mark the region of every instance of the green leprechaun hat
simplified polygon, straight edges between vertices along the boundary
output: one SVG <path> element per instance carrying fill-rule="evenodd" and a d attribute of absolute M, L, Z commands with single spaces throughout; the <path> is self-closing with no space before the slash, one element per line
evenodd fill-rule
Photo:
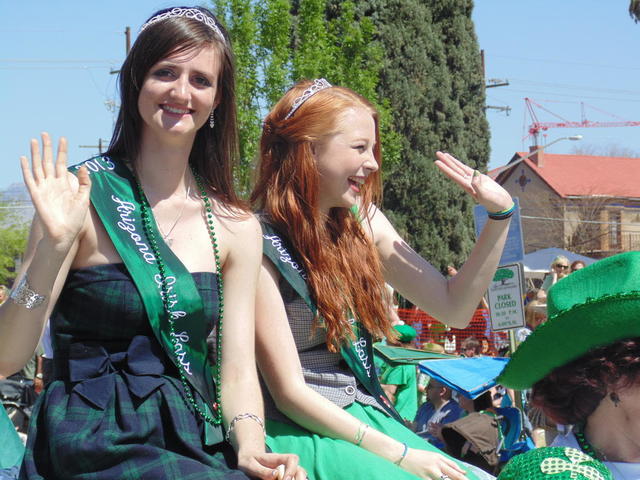
<path fill-rule="evenodd" d="M 593 348 L 607 345 L 622 339 L 640 337 L 640 252 L 628 252 L 601 260 L 589 266 L 572 273 L 555 284 L 549 291 L 547 299 L 547 322 L 538 327 L 518 348 L 498 378 L 498 383 L 514 389 L 526 389 L 549 374 L 552 370 L 580 357 Z"/>

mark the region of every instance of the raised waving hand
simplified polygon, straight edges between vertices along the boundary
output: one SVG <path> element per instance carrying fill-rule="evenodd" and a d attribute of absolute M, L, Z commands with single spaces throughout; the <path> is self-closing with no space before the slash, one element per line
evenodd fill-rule
<path fill-rule="evenodd" d="M 31 165 L 25 156 L 20 157 L 20 161 L 24 180 L 34 205 L 37 215 L 40 220 L 45 236 L 49 237 L 55 247 L 62 251 L 70 248 L 82 228 L 87 214 L 89 203 L 89 196 L 91 183 L 87 169 L 83 167 L 78 170 L 77 181 L 74 175 L 67 171 L 67 142 L 64 137 L 60 139 L 56 159 L 54 164 L 51 140 L 47 133 L 42 133 L 42 153 L 38 140 L 32 139 L 30 144 L 31 150 Z"/>
<path fill-rule="evenodd" d="M 486 208 L 488 212 L 497 212 L 510 208 L 513 203 L 511 196 L 503 187 L 486 175 L 482 174 L 461 162 L 448 153 L 436 152 L 437 159 L 435 162 L 436 166 L 446 175 L 460 186 L 473 197 L 475 201 Z"/>

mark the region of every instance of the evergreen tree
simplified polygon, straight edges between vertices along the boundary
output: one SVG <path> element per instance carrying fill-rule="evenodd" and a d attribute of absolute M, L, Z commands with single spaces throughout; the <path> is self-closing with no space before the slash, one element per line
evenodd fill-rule
<path fill-rule="evenodd" d="M 640 0 L 630 0 L 629 11 L 630 16 L 631 16 L 637 24 L 640 20 Z"/>
<path fill-rule="evenodd" d="M 439 172 L 433 161 L 437 150 L 449 152 L 472 167 L 485 170 L 489 154 L 489 134 L 484 112 L 484 82 L 479 49 L 471 20 L 472 0 L 435 0 L 428 2 L 416 0 L 361 0 L 359 7 L 363 13 L 373 19 L 378 31 L 378 39 L 384 48 L 384 64 L 378 89 L 380 97 L 389 99 L 392 106 L 394 128 L 402 137 L 401 160 L 392 164 L 386 175 L 383 206 L 390 219 L 417 251 L 442 270 L 449 264 L 460 264 L 469 252 L 474 239 L 471 211 L 473 200 Z"/>

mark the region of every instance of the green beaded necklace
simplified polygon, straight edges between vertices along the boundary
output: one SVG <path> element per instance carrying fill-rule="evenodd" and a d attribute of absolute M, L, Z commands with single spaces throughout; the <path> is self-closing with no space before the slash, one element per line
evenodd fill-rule
<path fill-rule="evenodd" d="M 206 222 L 215 260 L 217 279 L 217 290 L 219 303 L 218 312 L 218 324 L 216 336 L 216 358 L 215 373 L 216 401 L 213 407 L 215 418 L 199 406 L 195 399 L 182 367 L 178 367 L 181 380 L 189 405 L 193 407 L 200 417 L 208 423 L 215 425 L 221 424 L 222 420 L 221 395 L 221 369 L 222 347 L 222 333 L 224 306 L 223 282 L 218 244 L 215 233 L 212 206 L 201 178 L 191 166 L 191 171 L 195 179 L 205 210 Z M 178 342 L 175 332 L 175 323 L 170 313 L 169 299 L 166 276 L 166 268 L 161 256 L 155 236 L 151 230 L 152 211 L 139 180 L 135 175 L 136 184 L 141 203 L 141 213 L 143 228 L 157 262 L 159 274 L 161 278 L 161 289 L 164 308 L 168 315 L 168 320 L 170 331 L 174 344 Z M 176 358 L 176 365 L 182 365 L 177 357 L 178 353 L 174 351 Z"/>
<path fill-rule="evenodd" d="M 573 431 L 574 435 L 581 450 L 588 455 L 595 459 L 601 459 L 606 461 L 606 458 L 600 458 L 603 456 L 598 454 L 596 450 L 586 438 L 583 425 L 577 425 Z"/>

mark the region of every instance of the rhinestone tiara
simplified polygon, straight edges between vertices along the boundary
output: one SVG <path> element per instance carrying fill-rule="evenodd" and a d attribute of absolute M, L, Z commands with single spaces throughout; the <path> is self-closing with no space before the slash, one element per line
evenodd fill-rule
<path fill-rule="evenodd" d="M 309 98 L 318 92 L 332 86 L 327 80 L 323 78 L 319 78 L 314 80 L 313 84 L 306 89 L 300 96 L 295 99 L 293 103 L 291 108 L 285 117 L 285 120 L 289 119 L 302 104 Z"/>
<path fill-rule="evenodd" d="M 209 26 L 216 34 L 221 39 L 224 44 L 226 44 L 225 38 L 214 20 L 210 17 L 199 10 L 194 8 L 185 8 L 175 7 L 168 11 L 160 14 L 153 17 L 143 24 L 139 31 L 140 33 L 148 27 L 156 23 L 164 20 L 170 18 L 184 17 L 194 19 Z"/>

